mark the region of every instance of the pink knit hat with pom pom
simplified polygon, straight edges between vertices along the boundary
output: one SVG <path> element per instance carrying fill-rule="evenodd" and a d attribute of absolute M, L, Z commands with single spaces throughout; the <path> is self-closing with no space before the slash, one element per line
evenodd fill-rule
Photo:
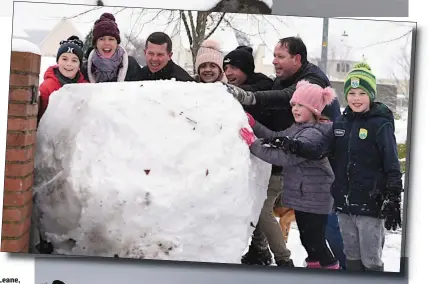
<path fill-rule="evenodd" d="M 219 67 L 222 73 L 223 71 L 222 67 L 223 65 L 223 57 L 224 57 L 220 50 L 220 46 L 218 42 L 214 40 L 205 40 L 198 51 L 196 59 L 196 64 L 195 62 L 197 72 L 198 72 L 199 68 L 203 63 L 210 62 L 214 63 L 219 66 Z"/>
<path fill-rule="evenodd" d="M 308 108 L 317 116 L 321 116 L 321 113 L 326 106 L 332 103 L 336 96 L 334 89 L 330 87 L 323 88 L 318 85 L 309 83 L 308 81 L 302 80 L 297 83 L 296 89 L 289 104 L 299 104 L 304 106 Z"/>

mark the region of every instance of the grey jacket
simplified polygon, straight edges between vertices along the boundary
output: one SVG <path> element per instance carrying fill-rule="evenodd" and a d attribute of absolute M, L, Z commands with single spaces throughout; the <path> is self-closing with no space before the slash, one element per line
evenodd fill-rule
<path fill-rule="evenodd" d="M 317 214 L 328 214 L 332 211 L 333 205 L 333 199 L 330 190 L 335 177 L 327 157 L 320 160 L 308 160 L 277 148 L 273 148 L 263 145 L 261 140 L 257 139 L 250 147 L 251 153 L 265 162 L 275 165 L 283 167 L 283 200 L 284 205 L 298 211 Z M 294 124 L 289 128 L 284 131 L 278 132 L 272 131 L 256 121 L 253 131 L 258 138 L 271 138 L 288 136 L 297 139 L 306 143 L 320 143 L 328 137 L 333 135 L 332 128 L 332 123 L 314 123 Z"/>

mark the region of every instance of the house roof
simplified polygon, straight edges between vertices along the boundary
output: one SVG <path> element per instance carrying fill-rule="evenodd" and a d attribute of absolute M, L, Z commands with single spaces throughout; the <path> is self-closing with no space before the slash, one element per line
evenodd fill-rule
<path fill-rule="evenodd" d="M 51 32 L 51 30 L 43 30 L 35 29 L 31 29 L 29 30 L 25 30 L 25 31 L 28 36 L 27 40 L 37 45 L 40 45 L 48 36 Z"/>

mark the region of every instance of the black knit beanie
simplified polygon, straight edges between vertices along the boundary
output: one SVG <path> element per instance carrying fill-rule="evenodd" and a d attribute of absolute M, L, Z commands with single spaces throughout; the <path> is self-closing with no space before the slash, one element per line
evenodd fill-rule
<path fill-rule="evenodd" d="M 76 36 L 72 36 L 65 40 L 61 41 L 60 43 L 60 47 L 58 50 L 56 60 L 58 62 L 60 56 L 64 53 L 71 53 L 75 54 L 78 58 L 81 64 L 82 64 L 83 54 L 83 49 L 82 51 L 83 46 L 83 42 Z"/>
<path fill-rule="evenodd" d="M 224 57 L 223 64 L 223 68 L 225 71 L 225 67 L 228 63 L 229 64 L 238 68 L 244 72 L 248 76 L 253 74 L 254 72 L 255 67 L 253 55 L 253 50 L 251 47 L 247 46 L 238 46 L 237 48 L 229 53 Z"/>

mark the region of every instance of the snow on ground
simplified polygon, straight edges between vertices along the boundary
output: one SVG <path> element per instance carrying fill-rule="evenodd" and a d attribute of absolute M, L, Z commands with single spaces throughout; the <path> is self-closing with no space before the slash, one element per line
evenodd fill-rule
<path fill-rule="evenodd" d="M 50 104 L 40 122 L 37 134 L 35 166 L 35 217 L 41 216 L 41 230 L 55 246 L 55 253 L 74 255 L 118 256 L 123 257 L 230 263 L 240 263 L 241 255 L 253 230 L 249 223 L 256 223 L 265 198 L 271 166 L 251 155 L 248 147 L 239 135 L 239 128 L 248 126 L 247 118 L 241 106 L 226 90 L 222 84 L 204 84 L 166 81 L 94 84 L 69 84 L 50 95 Z"/>
<path fill-rule="evenodd" d="M 400 119 L 396 119 L 395 122 L 395 133 L 396 139 L 398 144 L 401 144 L 406 143 L 407 137 L 408 117 L 408 108 L 398 109 L 398 114 L 400 115 Z"/>
<path fill-rule="evenodd" d="M 400 272 L 400 261 L 402 233 L 402 229 L 399 229 L 395 232 L 390 232 L 386 231 L 385 242 L 383 253 L 383 260 L 385 267 L 385 272 Z M 307 257 L 307 253 L 301 243 L 299 236 L 299 232 L 297 227 L 296 222 L 293 222 L 291 227 L 287 244 L 287 248 L 291 251 L 291 257 L 296 267 L 305 267 L 305 258 Z M 247 252 L 248 248 L 246 248 L 243 255 Z M 277 265 L 273 262 L 272 267 Z M 250 238 L 248 245 L 250 245 L 251 240 Z M 273 261 L 275 256 L 272 253 Z M 276 218 L 278 222 L 280 218 Z"/>

